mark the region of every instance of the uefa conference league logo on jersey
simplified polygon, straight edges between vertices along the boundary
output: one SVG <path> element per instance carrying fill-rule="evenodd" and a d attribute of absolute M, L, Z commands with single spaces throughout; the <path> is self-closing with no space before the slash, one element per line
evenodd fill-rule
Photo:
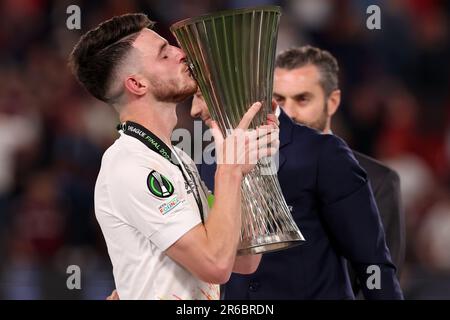
<path fill-rule="evenodd" d="M 152 194 L 159 198 L 167 198 L 171 196 L 174 192 L 174 188 L 171 182 L 165 177 L 158 172 L 154 170 L 152 170 L 148 176 L 147 180 L 147 184 L 148 188 Z"/>
<path fill-rule="evenodd" d="M 171 197 L 174 193 L 174 189 L 173 185 L 167 178 L 156 171 L 152 170 L 148 176 L 147 181 L 147 185 L 150 192 L 159 199 L 164 201 L 157 206 L 158 211 L 163 215 L 166 215 L 179 205 L 185 201 L 180 200 L 177 195 Z M 169 199 L 167 198 L 172 197 Z"/>

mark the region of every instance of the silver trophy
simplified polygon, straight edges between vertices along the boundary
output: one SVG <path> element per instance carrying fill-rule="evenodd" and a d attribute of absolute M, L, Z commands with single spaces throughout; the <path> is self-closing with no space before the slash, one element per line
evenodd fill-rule
<path fill-rule="evenodd" d="M 236 127 L 247 110 L 254 102 L 260 101 L 264 105 L 251 123 L 250 128 L 255 128 L 263 123 L 271 109 L 275 53 L 281 9 L 276 6 L 262 6 L 259 7 L 224 11 L 187 19 L 173 24 L 170 29 L 187 56 L 192 73 L 197 81 L 212 117 L 218 124 L 224 136 L 232 129 Z M 292 217 L 281 191 L 277 177 L 276 170 L 269 159 L 265 158 L 260 160 L 254 169 L 246 175 L 242 183 L 242 221 L 241 240 L 238 250 L 239 255 L 264 253 L 288 248 L 303 242 L 304 238 Z"/>

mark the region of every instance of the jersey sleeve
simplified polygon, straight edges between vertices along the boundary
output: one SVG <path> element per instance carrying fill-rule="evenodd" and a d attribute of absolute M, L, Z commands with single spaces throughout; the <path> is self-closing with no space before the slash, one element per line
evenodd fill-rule
<path fill-rule="evenodd" d="M 188 200 L 182 175 L 171 168 L 157 163 L 147 163 L 133 159 L 124 159 L 111 176 L 108 186 L 113 209 L 118 211 L 125 218 L 127 223 L 143 234 L 161 250 L 164 251 L 195 226 L 202 222 L 197 211 L 193 209 Z"/>

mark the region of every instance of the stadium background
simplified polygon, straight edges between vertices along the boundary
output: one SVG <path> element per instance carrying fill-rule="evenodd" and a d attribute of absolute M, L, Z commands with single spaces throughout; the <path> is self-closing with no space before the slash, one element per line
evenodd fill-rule
<path fill-rule="evenodd" d="M 352 0 L 286 0 L 274 1 L 202 0 L 188 1 L 166 0 L 57 1 L 41 0 L 1 0 L 0 8 L 0 299 L 103 299 L 113 290 L 112 270 L 102 235 L 93 213 L 93 190 L 102 154 L 117 136 L 115 129 L 117 119 L 113 110 L 90 97 L 75 81 L 66 66 L 68 54 L 80 35 L 107 18 L 128 12 L 143 12 L 158 22 L 157 31 L 174 42 L 167 28 L 174 22 L 184 18 L 217 10 L 263 4 L 280 4 L 284 11 L 279 35 L 278 50 L 307 43 L 330 50 L 337 58 L 341 67 L 342 103 L 332 130 L 347 141 L 351 147 L 382 160 L 398 171 L 401 177 L 403 202 L 406 216 L 407 248 L 401 283 L 406 298 L 419 299 L 450 298 L 450 61 L 449 30 L 450 2 L 433 0 L 400 0 L 384 1 Z M 381 30 L 367 30 L 366 25 L 366 9 L 372 3 L 381 7 Z M 68 265 L 79 265 L 82 273 L 81 290 L 68 290 L 66 285 Z M 81 30 L 68 30 L 66 7 L 76 3 L 81 9 Z M 187 104 L 180 110 L 179 125 L 192 128 Z"/>

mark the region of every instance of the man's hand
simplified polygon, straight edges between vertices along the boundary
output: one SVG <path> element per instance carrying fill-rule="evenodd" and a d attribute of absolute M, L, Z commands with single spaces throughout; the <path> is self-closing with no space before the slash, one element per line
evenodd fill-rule
<path fill-rule="evenodd" d="M 106 300 L 120 300 L 119 296 L 116 290 L 113 290 L 113 291 L 110 296 L 107 297 Z"/>

